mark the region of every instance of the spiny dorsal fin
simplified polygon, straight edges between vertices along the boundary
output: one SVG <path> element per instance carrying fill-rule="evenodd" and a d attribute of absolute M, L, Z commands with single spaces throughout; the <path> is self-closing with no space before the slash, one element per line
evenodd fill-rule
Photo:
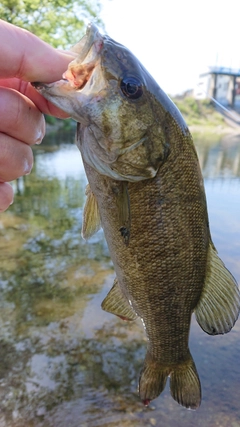
<path fill-rule="evenodd" d="M 218 256 L 216 251 L 211 242 L 210 244 L 208 255 L 208 263 L 206 277 L 201 297 L 194 311 L 195 311 L 196 319 L 203 330 L 209 334 L 213 335 L 226 333 L 230 331 L 234 325 L 238 317 L 240 309 L 240 295 L 237 283 L 222 261 Z"/>
<path fill-rule="evenodd" d="M 138 316 L 137 315 L 132 308 L 129 303 L 127 299 L 123 294 L 119 285 L 117 278 L 115 278 L 113 285 L 113 286 L 106 297 L 103 301 L 101 305 L 102 309 L 113 314 L 118 316 L 123 319 L 131 321 L 136 320 Z"/>
<path fill-rule="evenodd" d="M 101 225 L 100 216 L 97 202 L 95 197 L 91 190 L 89 183 L 86 187 L 85 193 L 87 197 L 84 208 L 83 215 L 83 220 L 82 229 L 81 233 L 83 238 L 87 240 L 89 238 L 100 229 Z"/>

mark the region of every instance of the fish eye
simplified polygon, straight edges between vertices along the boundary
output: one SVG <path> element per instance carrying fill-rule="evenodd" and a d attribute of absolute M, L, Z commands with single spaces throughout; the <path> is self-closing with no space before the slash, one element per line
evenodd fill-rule
<path fill-rule="evenodd" d="M 141 97 L 143 93 L 143 89 L 142 84 L 139 79 L 138 79 L 134 77 L 126 77 L 124 78 L 123 78 L 120 84 L 120 87 L 122 92 L 127 98 L 132 99 L 137 99 Z"/>

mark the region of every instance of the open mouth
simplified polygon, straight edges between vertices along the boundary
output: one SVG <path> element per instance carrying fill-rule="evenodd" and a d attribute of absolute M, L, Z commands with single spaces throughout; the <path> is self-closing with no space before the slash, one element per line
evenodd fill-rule
<path fill-rule="evenodd" d="M 73 60 L 68 69 L 63 75 L 63 79 L 69 81 L 72 87 L 74 87 L 80 90 L 83 89 L 91 77 L 91 76 L 96 65 L 96 61 L 92 61 L 88 63 L 82 64 L 75 64 Z"/>
<path fill-rule="evenodd" d="M 96 66 L 99 62 L 100 55 L 103 45 L 103 37 L 98 31 L 97 27 L 93 24 L 89 24 L 87 28 L 86 35 L 74 46 L 69 50 L 71 50 L 79 55 L 68 65 L 68 70 L 62 75 L 62 80 L 69 82 L 70 86 L 76 89 L 81 90 L 84 88 L 90 79 L 94 70 Z M 49 85 L 38 82 L 33 82 L 32 84 L 38 91 Z"/>
<path fill-rule="evenodd" d="M 83 89 L 92 76 L 93 71 L 97 64 L 99 60 L 99 55 L 102 49 L 103 45 L 103 38 L 98 31 L 97 27 L 92 24 L 90 24 L 87 29 L 86 34 L 80 42 L 72 48 L 79 55 L 69 64 L 68 69 L 63 75 L 63 79 L 68 80 L 72 87 L 76 88 L 80 90 Z"/>

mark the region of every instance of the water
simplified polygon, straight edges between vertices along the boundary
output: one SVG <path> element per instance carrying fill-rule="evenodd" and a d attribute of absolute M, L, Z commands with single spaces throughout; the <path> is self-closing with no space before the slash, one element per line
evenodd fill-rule
<path fill-rule="evenodd" d="M 240 371 L 240 327 L 239 320 L 231 332 L 224 336 L 210 337 L 201 330 L 193 318 L 190 339 L 190 347 L 201 379 L 203 398 L 201 407 L 196 411 L 187 411 L 172 400 L 168 388 L 146 409 L 139 400 L 137 393 L 137 382 L 146 349 L 146 339 L 140 322 L 128 324 L 101 310 L 100 304 L 112 284 L 114 273 L 102 231 L 98 232 L 87 244 L 80 236 L 86 178 L 77 148 L 68 142 L 73 140 L 73 135 L 65 135 L 65 143 L 58 144 L 59 134 L 35 149 L 35 165 L 32 174 L 15 183 L 15 202 L 7 212 L 0 215 L 0 257 L 1 261 L 0 288 L 0 427 L 115 427 L 171 426 L 188 427 L 236 427 L 240 426 L 240 393 L 239 389 Z M 196 137 L 196 143 L 205 180 L 212 236 L 221 257 L 240 283 L 240 138 L 211 141 Z"/>

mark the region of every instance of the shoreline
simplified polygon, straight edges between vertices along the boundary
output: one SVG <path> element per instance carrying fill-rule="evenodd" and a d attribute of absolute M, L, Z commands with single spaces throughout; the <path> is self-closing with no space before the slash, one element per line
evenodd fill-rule
<path fill-rule="evenodd" d="M 205 140 L 208 136 L 211 140 L 214 136 L 215 138 L 217 137 L 222 140 L 225 141 L 227 140 L 235 143 L 239 142 L 240 144 L 240 125 L 239 128 L 238 128 L 227 126 L 217 126 L 211 125 L 213 126 L 205 125 L 189 125 L 188 127 L 192 135 L 194 141 L 194 138 L 204 136 Z"/>

